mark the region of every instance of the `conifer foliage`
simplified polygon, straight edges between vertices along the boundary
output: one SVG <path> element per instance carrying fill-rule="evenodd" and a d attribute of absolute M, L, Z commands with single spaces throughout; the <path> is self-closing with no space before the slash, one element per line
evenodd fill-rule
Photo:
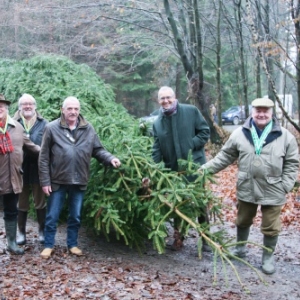
<path fill-rule="evenodd" d="M 83 219 L 86 225 L 94 228 L 97 232 L 105 234 L 108 238 L 112 233 L 118 238 L 122 238 L 129 247 L 141 247 L 148 238 L 153 242 L 153 246 L 159 253 L 163 253 L 165 249 L 165 239 L 168 234 L 167 223 L 171 223 L 175 215 L 181 219 L 181 230 L 185 233 L 193 226 L 204 239 L 211 237 L 206 227 L 202 228 L 195 222 L 201 207 L 208 204 L 218 214 L 218 205 L 212 205 L 213 197 L 209 190 L 204 188 L 208 175 L 203 173 L 199 175 L 197 168 L 193 163 L 191 157 L 186 161 L 180 161 L 181 168 L 179 174 L 165 169 L 162 164 L 154 164 L 151 157 L 152 138 L 143 135 L 139 127 L 138 121 L 128 114 L 122 105 L 116 104 L 113 90 L 93 70 L 86 65 L 77 65 L 65 57 L 53 56 L 37 56 L 32 58 L 20 61 L 2 60 L 0 66 L 0 91 L 13 103 L 10 108 L 12 114 L 17 108 L 17 100 L 24 93 L 32 94 L 36 99 L 39 112 L 47 119 L 52 120 L 59 117 L 61 103 L 68 96 L 75 96 L 81 101 L 82 113 L 87 120 L 93 124 L 104 146 L 121 160 L 122 166 L 118 169 L 101 166 L 95 159 L 91 163 L 91 175 L 84 202 Z M 185 177 L 193 174 L 197 176 L 197 180 L 193 183 L 189 183 Z M 198 246 L 201 248 L 201 238 Z"/>

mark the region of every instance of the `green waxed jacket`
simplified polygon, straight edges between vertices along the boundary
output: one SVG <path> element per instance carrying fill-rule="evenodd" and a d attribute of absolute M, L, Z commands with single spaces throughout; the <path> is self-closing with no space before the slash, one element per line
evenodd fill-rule
<path fill-rule="evenodd" d="M 263 205 L 283 205 L 286 201 L 285 196 L 293 187 L 296 180 L 299 167 L 299 155 L 298 146 L 295 137 L 287 130 L 281 127 L 277 120 L 273 118 L 273 128 L 266 139 L 260 155 L 256 155 L 250 130 L 252 125 L 252 118 L 248 118 L 243 126 L 235 130 L 216 157 L 201 167 L 208 169 L 214 174 L 225 168 L 237 159 L 238 165 L 237 192 L 237 198 L 242 201 Z"/>
<path fill-rule="evenodd" d="M 192 152 L 194 163 L 204 164 L 206 161 L 204 147 L 210 136 L 209 128 L 205 120 L 199 110 L 195 106 L 184 104 L 178 104 L 176 113 L 170 116 L 165 116 L 160 109 L 159 115 L 153 126 L 154 143 L 153 148 L 152 155 L 154 162 L 158 163 L 163 161 L 166 167 L 174 171 L 178 171 L 178 166 L 177 159 L 187 159 L 190 149 Z"/>

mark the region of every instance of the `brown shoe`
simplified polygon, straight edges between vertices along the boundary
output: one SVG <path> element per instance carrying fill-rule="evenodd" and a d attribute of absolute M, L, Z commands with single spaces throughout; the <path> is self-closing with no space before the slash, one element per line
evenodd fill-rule
<path fill-rule="evenodd" d="M 77 247 L 73 247 L 69 249 L 70 253 L 75 255 L 78 256 L 82 256 L 83 255 L 82 250 L 81 250 Z"/>
<path fill-rule="evenodd" d="M 50 258 L 51 254 L 52 254 L 53 250 L 52 248 L 46 248 L 41 252 L 40 256 L 45 259 L 46 259 Z"/>

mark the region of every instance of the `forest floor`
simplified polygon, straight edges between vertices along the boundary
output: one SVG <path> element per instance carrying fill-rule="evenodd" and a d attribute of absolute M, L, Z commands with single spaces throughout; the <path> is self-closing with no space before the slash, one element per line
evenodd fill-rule
<path fill-rule="evenodd" d="M 214 264 L 214 257 L 212 253 L 204 252 L 201 261 L 197 255 L 197 234 L 192 230 L 184 243 L 184 247 L 179 251 L 172 251 L 168 246 L 164 254 L 158 254 L 149 243 L 141 255 L 137 250 L 128 248 L 123 242 L 112 239 L 108 242 L 103 236 L 97 236 L 84 228 L 80 228 L 79 245 L 85 255 L 81 257 L 76 257 L 69 254 L 66 248 L 66 224 L 60 225 L 57 233 L 55 251 L 49 260 L 41 259 L 39 255 L 43 248 L 37 241 L 37 224 L 29 218 L 27 229 L 27 243 L 24 255 L 20 256 L 11 255 L 5 251 L 5 236 L 3 220 L 3 212 L 0 212 L 0 299 L 100 299 L 104 300 L 159 299 L 196 299 L 211 300 L 228 299 L 232 300 L 239 299 L 245 300 L 256 299 L 289 300 L 300 299 L 300 262 L 299 207 L 295 193 L 289 200 L 282 214 L 283 227 L 275 253 L 277 272 L 269 276 L 260 272 L 262 250 L 258 245 L 248 244 L 249 254 L 245 260 L 258 271 L 261 277 L 250 267 L 238 261 L 233 261 L 243 285 L 241 285 L 233 269 L 227 264 L 225 270 L 219 258 Z M 235 239 L 235 231 L 234 220 L 235 213 L 234 202 L 231 198 L 233 191 L 224 183 L 222 190 L 219 184 L 217 189 L 224 200 L 223 223 L 212 223 L 212 231 L 224 229 L 228 239 Z M 258 216 L 252 227 L 249 240 L 261 245 L 262 237 L 259 229 L 260 217 Z M 235 182 L 229 177 L 235 172 L 231 169 L 227 169 L 228 175 L 220 175 L 221 181 Z M 168 245 L 172 244 L 172 231 L 166 241 Z M 214 273 L 214 266 L 216 266 L 216 277 Z"/>

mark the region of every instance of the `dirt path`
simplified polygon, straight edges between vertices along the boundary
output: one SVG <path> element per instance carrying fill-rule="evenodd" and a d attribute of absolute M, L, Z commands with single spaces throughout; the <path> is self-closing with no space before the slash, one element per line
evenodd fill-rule
<path fill-rule="evenodd" d="M 276 252 L 277 272 L 269 277 L 261 273 L 266 283 L 261 282 L 255 272 L 248 267 L 239 262 L 234 262 L 248 293 L 242 288 L 232 270 L 227 266 L 227 276 L 224 275 L 220 261 L 217 262 L 217 283 L 213 285 L 213 255 L 205 252 L 202 260 L 198 260 L 196 247 L 197 237 L 192 232 L 190 237 L 186 240 L 183 251 L 175 252 L 168 249 L 164 255 L 157 254 L 150 245 L 142 255 L 117 241 L 108 242 L 102 237 L 95 237 L 84 229 L 80 231 L 79 245 L 86 255 L 82 257 L 75 257 L 68 254 L 65 244 L 66 232 L 65 226 L 59 227 L 54 255 L 48 260 L 43 260 L 38 256 L 43 247 L 37 243 L 36 226 L 33 221 L 29 219 L 28 230 L 28 243 L 24 256 L 13 256 L 5 252 L 5 239 L 3 219 L 3 213 L 0 211 L 0 299 L 107 299 L 208 299 L 212 300 L 227 299 L 258 299 L 287 300 L 300 299 L 300 257 L 299 253 L 300 245 L 299 232 L 285 229 L 281 234 Z M 260 269 L 261 255 L 261 250 L 256 246 L 251 245 L 249 249 L 248 262 L 256 268 Z M 261 235 L 258 228 L 254 227 L 251 232 L 250 239 L 255 242 L 261 243 Z M 226 228 L 229 237 L 235 237 L 235 230 L 231 224 L 225 224 L 222 228 Z M 222 227 L 215 225 L 213 230 L 217 230 Z"/>

